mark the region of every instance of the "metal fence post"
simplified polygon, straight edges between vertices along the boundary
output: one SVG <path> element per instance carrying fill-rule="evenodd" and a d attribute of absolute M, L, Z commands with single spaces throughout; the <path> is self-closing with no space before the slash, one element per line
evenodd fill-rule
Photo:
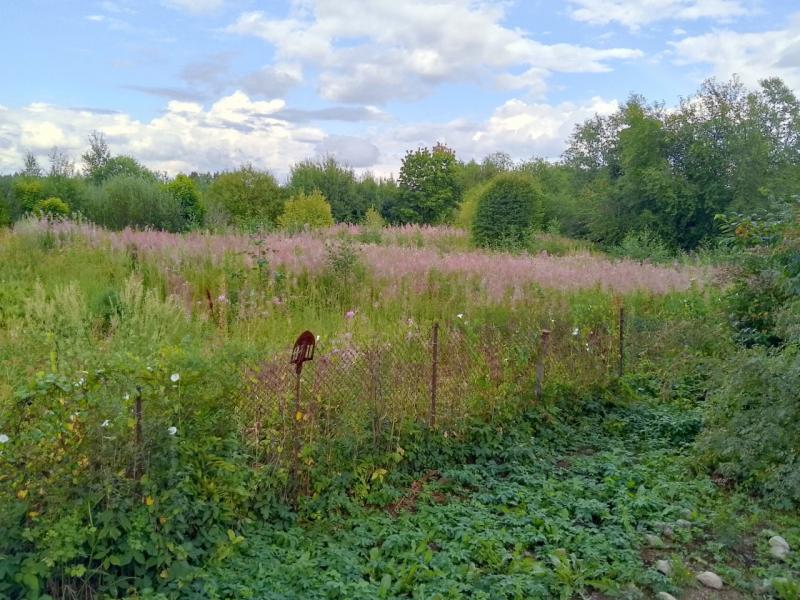
<path fill-rule="evenodd" d="M 541 330 L 540 349 L 537 358 L 536 367 L 535 390 L 535 397 L 538 402 L 541 399 L 544 374 L 544 360 L 548 350 L 550 331 L 548 330 Z"/>
<path fill-rule="evenodd" d="M 624 373 L 624 360 L 625 352 L 624 345 L 625 315 L 625 311 L 624 306 L 619 306 L 619 339 L 618 376 L 621 377 Z"/>
<path fill-rule="evenodd" d="M 439 330 L 439 322 L 434 322 L 432 329 L 432 360 L 431 383 L 431 396 L 429 418 L 429 427 L 434 428 L 436 424 L 437 400 L 438 371 L 439 349 L 439 342 L 438 338 Z"/>

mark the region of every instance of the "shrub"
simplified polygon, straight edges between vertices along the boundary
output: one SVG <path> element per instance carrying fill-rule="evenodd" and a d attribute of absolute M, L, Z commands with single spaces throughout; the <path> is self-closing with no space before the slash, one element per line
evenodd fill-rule
<path fill-rule="evenodd" d="M 490 182 L 484 182 L 469 189 L 465 194 L 456 214 L 455 221 L 456 226 L 468 231 L 472 230 L 473 225 L 478 203 L 480 197 L 484 195 L 491 184 Z"/>
<path fill-rule="evenodd" d="M 641 261 L 648 260 L 655 262 L 662 262 L 674 257 L 674 254 L 664 242 L 660 236 L 646 228 L 639 231 L 631 231 L 626 234 L 615 253 L 619 255 Z"/>
<path fill-rule="evenodd" d="M 525 245 L 529 240 L 533 230 L 542 226 L 542 192 L 534 180 L 524 175 L 507 173 L 494 178 L 479 197 L 472 227 L 473 236 L 477 245 L 484 247 L 519 247 Z"/>
<path fill-rule="evenodd" d="M 69 205 L 61 199 L 57 197 L 49 197 L 38 202 L 35 206 L 33 212 L 39 216 L 54 217 L 65 217 L 69 215 L 70 211 Z"/>
<path fill-rule="evenodd" d="M 13 196 L 23 212 L 32 212 L 37 202 L 45 198 L 42 182 L 38 179 L 22 178 L 17 180 L 13 183 L 12 190 Z"/>
<path fill-rule="evenodd" d="M 385 222 L 381 215 L 374 207 L 370 207 L 367 211 L 364 219 L 359 237 L 360 241 L 367 243 L 372 243 L 379 244 L 382 240 L 382 231 L 385 226 Z"/>
<path fill-rule="evenodd" d="M 156 182 L 136 176 L 122 175 L 110 178 L 101 186 L 92 190 L 86 206 L 87 217 L 98 224 L 111 229 L 122 229 L 127 227 L 163 229 L 169 231 L 180 231 L 186 228 L 186 222 L 180 202 L 165 190 Z"/>
<path fill-rule="evenodd" d="M 248 228 L 274 227 L 278 217 L 283 212 L 284 198 L 283 193 L 274 177 L 270 173 L 255 170 L 252 166 L 247 166 L 237 171 L 222 174 L 215 178 L 208 188 L 207 199 L 210 208 L 218 215 L 221 211 L 229 223 Z"/>
<path fill-rule="evenodd" d="M 316 190 L 307 195 L 303 191 L 295 195 L 286 202 L 283 212 L 277 220 L 281 228 L 292 232 L 296 232 L 305 229 L 319 229 L 331 226 L 334 222 L 331 211 L 331 207 L 320 191 Z"/>
<path fill-rule="evenodd" d="M 179 202 L 184 220 L 188 226 L 197 226 L 203 224 L 205 213 L 205 209 L 201 203 L 200 194 L 194 181 L 189 177 L 180 173 L 174 180 L 168 183 L 166 187 L 168 192 Z"/>
<path fill-rule="evenodd" d="M 800 437 L 800 405 L 797 401 L 797 391 L 800 387 L 800 364 L 796 350 L 777 353 L 761 348 L 743 352 L 728 362 L 720 373 L 719 382 L 706 408 L 706 430 L 698 445 L 705 460 L 723 475 L 741 482 L 758 492 L 768 495 L 782 508 L 800 507 L 800 458 L 797 453 L 797 441 Z"/>

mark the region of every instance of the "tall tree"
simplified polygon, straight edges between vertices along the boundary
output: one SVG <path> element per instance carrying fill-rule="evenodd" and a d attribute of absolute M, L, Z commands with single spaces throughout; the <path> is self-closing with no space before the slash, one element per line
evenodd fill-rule
<path fill-rule="evenodd" d="M 404 223 L 419 223 L 432 224 L 442 222 L 448 218 L 460 201 L 462 192 L 458 179 L 458 168 L 454 151 L 442 144 L 438 144 L 431 149 L 423 148 L 407 152 L 402 162 L 399 179 L 400 194 L 395 203 L 387 209 L 389 221 Z"/>
<path fill-rule="evenodd" d="M 96 183 L 100 182 L 100 175 L 111 158 L 111 154 L 103 133 L 95 130 L 89 134 L 88 139 L 90 146 L 88 151 L 81 155 L 83 163 L 83 171 L 85 176 L 91 179 Z"/>

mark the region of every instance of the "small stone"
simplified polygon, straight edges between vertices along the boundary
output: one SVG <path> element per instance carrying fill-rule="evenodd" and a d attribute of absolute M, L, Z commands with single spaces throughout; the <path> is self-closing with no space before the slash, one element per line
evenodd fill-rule
<path fill-rule="evenodd" d="M 788 556 L 790 549 L 788 542 L 782 537 L 776 534 L 769 539 L 770 553 L 776 558 L 783 560 Z"/>
<path fill-rule="evenodd" d="M 770 538 L 768 542 L 771 547 L 783 547 L 788 551 L 790 548 L 788 543 L 782 536 L 776 535 Z"/>
<path fill-rule="evenodd" d="M 668 577 L 670 576 L 672 571 L 670 562 L 666 560 L 657 560 L 655 563 L 655 568 L 664 575 Z"/>
<path fill-rule="evenodd" d="M 675 523 L 676 526 L 682 528 L 688 528 L 692 527 L 692 523 L 690 521 L 683 519 L 678 519 Z"/>
<path fill-rule="evenodd" d="M 644 538 L 648 546 L 653 547 L 659 548 L 664 547 L 664 543 L 659 536 L 652 534 L 645 534 Z"/>
<path fill-rule="evenodd" d="M 786 558 L 789 553 L 789 549 L 783 546 L 771 546 L 770 551 L 771 555 L 778 559 L 782 560 Z"/>
<path fill-rule="evenodd" d="M 674 537 L 674 531 L 672 527 L 668 526 L 664 526 L 663 530 L 662 528 L 662 533 L 666 538 L 671 539 Z"/>
<path fill-rule="evenodd" d="M 704 571 L 697 574 L 696 579 L 705 586 L 717 590 L 723 589 L 723 582 L 721 578 L 716 574 L 712 572 L 708 571 Z"/>
<path fill-rule="evenodd" d="M 667 592 L 658 592 L 657 597 L 658 600 L 676 600 L 676 598 L 672 595 Z"/>
<path fill-rule="evenodd" d="M 686 508 L 681 511 L 681 515 L 686 519 L 691 519 L 692 517 L 692 512 L 690 509 Z"/>

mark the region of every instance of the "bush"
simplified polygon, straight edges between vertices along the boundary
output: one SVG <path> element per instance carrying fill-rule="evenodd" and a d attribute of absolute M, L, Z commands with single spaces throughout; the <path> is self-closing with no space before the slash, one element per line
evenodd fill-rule
<path fill-rule="evenodd" d="M 180 202 L 156 182 L 136 176 L 122 175 L 110 178 L 101 186 L 93 189 L 89 196 L 86 208 L 87 217 L 98 224 L 111 229 L 138 228 L 156 228 L 175 232 L 184 230 L 187 225 Z"/>
<path fill-rule="evenodd" d="M 645 229 L 638 231 L 631 231 L 626 234 L 619 246 L 614 253 L 621 256 L 641 261 L 649 260 L 655 262 L 662 262 L 674 258 L 674 254 L 659 236 L 649 229 Z"/>
<path fill-rule="evenodd" d="M 743 352 L 728 362 L 720 374 L 719 383 L 706 407 L 706 430 L 698 445 L 705 460 L 723 475 L 741 482 L 757 492 L 768 495 L 782 508 L 800 507 L 800 457 L 797 452 L 797 442 L 800 438 L 800 404 L 797 400 L 797 391 L 800 387 L 800 361 L 796 351 L 772 352 L 763 348 Z"/>
<path fill-rule="evenodd" d="M 472 228 L 473 238 L 478 246 L 487 247 L 522 247 L 529 241 L 533 230 L 542 227 L 542 193 L 537 183 L 532 179 L 524 175 L 507 173 L 494 178 L 479 197 Z"/>
<path fill-rule="evenodd" d="M 32 212 L 36 204 L 45 197 L 42 183 L 39 179 L 23 178 L 19 178 L 13 183 L 12 190 L 12 194 L 23 213 Z"/>
<path fill-rule="evenodd" d="M 203 224 L 205 213 L 205 209 L 201 203 L 200 194 L 194 181 L 189 177 L 180 173 L 175 179 L 167 184 L 167 191 L 180 203 L 183 218 L 188 226 L 198 226 Z"/>
<path fill-rule="evenodd" d="M 284 195 L 275 178 L 269 173 L 255 170 L 251 165 L 237 171 L 221 174 L 210 184 L 207 194 L 207 202 L 211 211 L 217 214 L 222 213 L 229 224 L 254 229 L 266 227 L 271 228 L 276 225 L 278 216 L 283 212 Z"/>
<path fill-rule="evenodd" d="M 70 211 L 69 205 L 58 197 L 50 197 L 38 202 L 35 206 L 33 212 L 39 216 L 52 217 L 65 217 L 69 215 Z"/>
<path fill-rule="evenodd" d="M 471 231 L 472 229 L 479 199 L 484 195 L 492 182 L 484 182 L 469 189 L 465 194 L 456 214 L 455 221 L 455 225 L 467 231 Z"/>
<path fill-rule="evenodd" d="M 303 191 L 295 195 L 286 202 L 283 212 L 278 219 L 279 226 L 286 231 L 296 232 L 305 229 L 319 229 L 332 226 L 334 222 L 331 211 L 331 207 L 321 192 L 316 190 L 307 195 Z"/>

